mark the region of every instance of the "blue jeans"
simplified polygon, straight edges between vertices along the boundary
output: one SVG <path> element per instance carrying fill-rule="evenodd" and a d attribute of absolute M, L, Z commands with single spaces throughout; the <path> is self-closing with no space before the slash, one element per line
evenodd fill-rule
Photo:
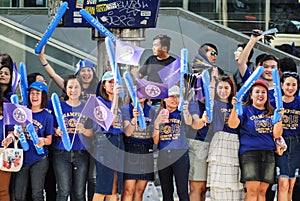
<path fill-rule="evenodd" d="M 293 179 L 299 176 L 300 160 L 300 156 L 299 158 L 300 152 L 300 136 L 295 136 L 283 137 L 287 145 L 287 150 L 282 154 L 284 155 L 280 156 L 276 154 L 275 157 L 276 174 L 277 178 L 284 178 Z"/>
<path fill-rule="evenodd" d="M 28 185 L 29 178 L 31 180 L 32 198 L 33 201 L 44 201 L 44 198 L 43 193 L 45 177 L 48 169 L 49 163 L 47 156 L 46 156 L 41 159 L 33 164 L 22 168 L 19 172 L 16 173 L 15 188 L 15 200 L 18 201 L 26 201 L 26 196 Z"/>
<path fill-rule="evenodd" d="M 175 181 L 178 195 L 180 201 L 189 201 L 188 184 L 188 178 L 190 166 L 189 159 L 188 150 L 165 150 L 159 151 L 158 162 L 158 172 L 162 190 L 163 198 L 164 201 L 173 201 L 174 186 L 173 185 L 173 176 L 175 177 Z"/>
<path fill-rule="evenodd" d="M 60 150 L 53 150 L 53 162 L 54 170 L 58 187 L 58 192 L 57 196 L 56 201 L 67 201 L 72 189 L 73 191 L 75 201 L 85 201 L 85 186 L 88 174 L 89 164 L 89 159 L 88 152 L 83 150 L 81 151 L 73 150 L 69 152 Z"/>

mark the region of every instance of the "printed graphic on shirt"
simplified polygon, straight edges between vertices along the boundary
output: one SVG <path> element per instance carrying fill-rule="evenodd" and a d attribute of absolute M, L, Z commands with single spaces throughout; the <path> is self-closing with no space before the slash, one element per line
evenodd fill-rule
<path fill-rule="evenodd" d="M 267 133 L 271 133 L 272 131 L 272 122 L 270 117 L 266 117 L 266 115 L 262 114 L 258 115 L 254 115 L 250 116 L 250 120 L 252 120 L 254 121 L 255 129 L 257 132 L 262 134 Z"/>
<path fill-rule="evenodd" d="M 145 130 L 142 130 L 140 126 L 137 124 L 135 129 L 133 133 L 132 132 L 131 137 L 137 138 L 140 139 L 148 139 L 152 137 L 151 134 L 151 128 L 150 124 L 151 122 L 151 118 L 147 117 L 145 117 L 145 119 L 147 123 L 148 126 L 147 127 Z"/>
<path fill-rule="evenodd" d="M 298 127 L 298 123 L 299 119 L 300 111 L 292 109 L 286 109 L 285 108 L 284 113 L 282 124 L 284 129 L 296 130 Z"/>
<path fill-rule="evenodd" d="M 180 128 L 181 120 L 175 119 L 169 119 L 169 123 L 166 125 L 162 127 L 162 132 L 160 132 L 160 140 L 162 141 L 166 141 L 175 140 L 179 139 L 180 135 Z"/>

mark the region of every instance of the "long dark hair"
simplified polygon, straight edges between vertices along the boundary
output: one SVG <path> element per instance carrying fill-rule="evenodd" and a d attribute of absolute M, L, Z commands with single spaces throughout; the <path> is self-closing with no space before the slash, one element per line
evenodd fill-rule
<path fill-rule="evenodd" d="M 251 105 L 253 104 L 253 100 L 251 99 L 251 95 L 253 91 L 253 88 L 256 86 L 260 86 L 264 87 L 267 91 L 267 100 L 264 105 L 265 109 L 266 110 L 265 115 L 272 115 L 274 111 L 274 109 L 272 105 L 270 104 L 270 100 L 269 95 L 268 88 L 262 84 L 258 84 L 260 83 L 256 84 L 253 84 L 249 91 L 249 93 L 246 103 L 245 101 L 245 105 Z"/>
<path fill-rule="evenodd" d="M 48 102 L 48 96 L 46 92 L 44 91 L 42 91 L 42 96 L 41 109 L 44 109 L 46 106 Z M 31 108 L 32 106 L 32 104 L 30 100 L 30 92 L 29 90 L 28 97 L 28 107 Z"/>
<path fill-rule="evenodd" d="M 109 101 L 109 97 L 104 87 L 105 84 L 107 80 L 102 81 L 101 79 L 98 83 L 96 91 L 96 96 L 101 96 L 104 100 Z"/>
<path fill-rule="evenodd" d="M 95 91 L 97 87 L 98 81 L 99 80 L 93 68 L 91 68 L 93 73 L 93 78 L 89 84 L 89 87 L 85 89 L 82 88 L 83 91 L 86 90 L 89 92 L 91 91 Z M 77 76 L 80 81 L 80 83 L 81 81 L 82 83 L 81 78 L 79 75 L 79 71 L 77 75 Z"/>
<path fill-rule="evenodd" d="M 3 104 L 5 101 L 3 95 L 3 93 L 0 93 L 0 115 L 3 115 Z M 0 85 L 1 87 L 1 83 Z"/>
<path fill-rule="evenodd" d="M 7 89 L 3 92 L 3 96 L 6 97 L 11 91 L 12 93 L 12 88 L 13 72 L 13 67 L 12 67 L 8 65 L 1 65 L 0 70 L 4 68 L 8 68 L 10 73 L 10 77 L 11 76 L 8 84 L 7 85 Z"/>
<path fill-rule="evenodd" d="M 226 82 L 230 85 L 231 89 L 231 90 L 230 94 L 228 98 L 228 103 L 232 109 L 233 105 L 232 104 L 232 98 L 235 96 L 236 92 L 236 86 L 234 80 L 229 75 L 225 74 L 218 77 L 218 83 L 216 84 L 215 97 L 218 100 L 220 100 L 220 98 L 217 93 L 217 88 L 219 83 L 222 82 Z"/>

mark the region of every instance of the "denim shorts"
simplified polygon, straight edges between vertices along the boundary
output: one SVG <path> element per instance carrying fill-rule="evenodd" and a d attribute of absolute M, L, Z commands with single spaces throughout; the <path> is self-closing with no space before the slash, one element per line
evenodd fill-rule
<path fill-rule="evenodd" d="M 120 194 L 122 191 L 123 178 L 124 164 L 124 149 L 123 134 L 116 135 L 110 134 L 100 134 L 96 140 L 96 152 L 95 156 L 96 156 L 95 160 L 96 166 L 96 184 L 95 193 L 108 195 L 112 195 L 112 190 L 115 170 L 118 174 L 118 193 Z"/>
<path fill-rule="evenodd" d="M 131 141 L 130 143 L 125 143 L 125 155 L 124 176 L 124 180 L 154 180 L 154 164 L 153 153 L 152 148 L 153 150 L 153 145 L 151 144 L 144 144 Z"/>
<path fill-rule="evenodd" d="M 275 160 L 274 151 L 272 150 L 256 150 L 252 151 L 247 151 L 242 154 L 239 158 L 240 158 L 241 178 L 241 182 L 252 181 L 258 181 L 267 183 L 271 184 L 274 183 L 275 164 Z"/>
<path fill-rule="evenodd" d="M 299 173 L 300 163 L 300 137 L 298 136 L 290 136 L 288 137 L 284 137 L 285 141 L 287 145 L 287 149 L 283 154 L 282 156 L 276 155 L 276 177 L 279 178 L 286 178 L 293 179 L 297 177 L 298 177 Z"/>

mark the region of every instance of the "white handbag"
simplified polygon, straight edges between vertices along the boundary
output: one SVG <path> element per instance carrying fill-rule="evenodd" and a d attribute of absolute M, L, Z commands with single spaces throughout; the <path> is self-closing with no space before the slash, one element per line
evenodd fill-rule
<path fill-rule="evenodd" d="M 14 143 L 14 148 L 0 148 L 0 170 L 3 171 L 12 172 L 16 172 L 20 171 L 21 168 L 23 163 L 23 149 L 18 148 L 17 143 L 18 145 L 18 140 L 15 140 Z"/>

